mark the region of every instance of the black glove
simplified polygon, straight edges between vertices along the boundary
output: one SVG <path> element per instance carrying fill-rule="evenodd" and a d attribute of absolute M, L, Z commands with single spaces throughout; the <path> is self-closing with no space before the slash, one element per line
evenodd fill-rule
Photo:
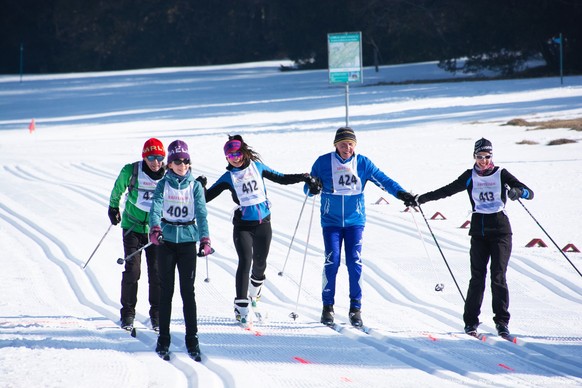
<path fill-rule="evenodd" d="M 508 197 L 513 201 L 514 201 L 521 197 L 523 193 L 523 189 L 516 187 L 512 188 L 511 188 L 508 193 Z"/>
<path fill-rule="evenodd" d="M 317 195 L 321 193 L 322 188 L 322 184 L 321 180 L 317 177 L 312 177 L 311 175 L 307 175 L 305 179 L 309 189 L 309 193 L 312 195 Z"/>
<path fill-rule="evenodd" d="M 203 188 L 205 188 L 207 183 L 207 178 L 205 176 L 201 175 L 196 178 L 196 181 L 200 182 Z"/>
<path fill-rule="evenodd" d="M 108 211 L 108 215 L 112 225 L 116 225 L 120 222 L 121 218 L 119 208 L 109 207 Z"/>
<path fill-rule="evenodd" d="M 406 206 L 410 206 L 414 207 L 419 205 L 418 200 L 417 202 L 418 195 L 414 195 L 410 193 L 402 191 L 401 191 L 397 193 L 397 198 L 403 201 L 405 205 Z"/>

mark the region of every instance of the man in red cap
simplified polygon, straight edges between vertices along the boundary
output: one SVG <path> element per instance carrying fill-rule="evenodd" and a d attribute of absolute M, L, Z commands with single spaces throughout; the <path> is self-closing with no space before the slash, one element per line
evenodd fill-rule
<path fill-rule="evenodd" d="M 142 154 L 142 160 L 124 166 L 115 182 L 110 198 L 108 215 L 112 224 L 117 225 L 120 221 L 123 232 L 123 241 L 125 257 L 129 256 L 148 243 L 149 228 L 148 223 L 153 193 L 159 180 L 164 176 L 165 169 L 163 161 L 166 154 L 164 147 L 160 140 L 151 138 L 144 143 Z M 125 261 L 125 269 L 122 275 L 121 290 L 121 327 L 127 330 L 132 330 L 135 316 L 135 309 L 137 301 L 138 282 L 141 274 L 141 253 L 137 253 L 132 258 Z M 149 295 L 150 308 L 149 312 L 152 328 L 157 331 L 159 327 L 159 317 L 160 283 L 157 266 L 157 245 L 151 245 L 145 249 L 148 271 Z M 119 206 L 122 195 L 127 192 L 123 215 L 120 214 Z"/>

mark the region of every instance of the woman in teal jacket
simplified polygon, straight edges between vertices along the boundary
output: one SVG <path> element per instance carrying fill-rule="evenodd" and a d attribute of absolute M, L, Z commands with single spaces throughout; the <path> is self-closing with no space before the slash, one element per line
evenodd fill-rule
<path fill-rule="evenodd" d="M 150 241 L 159 247 L 158 269 L 161 283 L 160 308 L 160 328 L 156 351 L 162 357 L 167 357 L 171 340 L 170 331 L 171 309 L 175 278 L 175 268 L 178 267 L 180 290 L 183 302 L 183 310 L 186 329 L 185 341 L 189 355 L 199 362 L 200 351 L 197 333 L 197 314 L 194 287 L 197 257 L 196 252 L 196 242 L 200 241 L 198 256 L 205 256 L 211 252 L 207 218 L 207 213 L 203 187 L 192 176 L 190 168 L 190 157 L 186 143 L 177 139 L 168 146 L 168 172 L 158 184 L 154 193 L 149 222 L 150 228 Z"/>

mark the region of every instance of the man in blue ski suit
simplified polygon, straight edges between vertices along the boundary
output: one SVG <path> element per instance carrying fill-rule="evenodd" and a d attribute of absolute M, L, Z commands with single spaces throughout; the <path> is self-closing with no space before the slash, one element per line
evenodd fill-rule
<path fill-rule="evenodd" d="M 321 194 L 321 221 L 325 250 L 325 259 L 323 271 L 322 299 L 323 307 L 321 322 L 326 325 L 332 325 L 334 321 L 334 311 L 333 307 L 335 300 L 336 278 L 340 263 L 342 241 L 345 249 L 346 264 L 349 276 L 349 291 L 350 303 L 349 318 L 352 325 L 358 327 L 363 325 L 360 311 L 362 295 L 361 283 L 362 267 L 361 255 L 363 230 L 366 222 L 364 193 L 365 184 L 369 181 L 401 200 L 406 201 L 414 197 L 376 167 L 372 161 L 366 157 L 355 153 L 356 137 L 353 129 L 346 127 L 337 129 L 334 141 L 335 151 L 319 156 L 311 168 L 311 176 L 320 180 L 322 185 Z M 306 185 L 304 191 L 308 192 L 310 188 Z M 312 190 L 309 194 L 317 194 Z"/>

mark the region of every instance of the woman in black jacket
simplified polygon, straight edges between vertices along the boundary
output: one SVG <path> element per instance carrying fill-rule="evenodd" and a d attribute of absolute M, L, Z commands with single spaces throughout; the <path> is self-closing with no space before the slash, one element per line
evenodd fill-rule
<path fill-rule="evenodd" d="M 512 232 L 509 220 L 505 211 L 505 204 L 508 196 L 512 201 L 520 198 L 533 200 L 534 192 L 506 170 L 493 164 L 492 145 L 489 140 L 482 138 L 475 143 L 474 154 L 475 163 L 473 168 L 465 171 L 453 182 L 438 189 L 416 197 L 416 201 L 408 205 L 417 205 L 451 196 L 464 190 L 468 192 L 473 212 L 471 220 L 469 233 L 471 237 L 470 258 L 471 277 L 464 309 L 465 333 L 476 335 L 485 288 L 488 262 L 491 257 L 491 284 L 493 317 L 499 336 L 509 336 L 508 324 L 510 319 L 509 307 L 509 293 L 506 281 L 506 272 L 512 248 Z"/>

